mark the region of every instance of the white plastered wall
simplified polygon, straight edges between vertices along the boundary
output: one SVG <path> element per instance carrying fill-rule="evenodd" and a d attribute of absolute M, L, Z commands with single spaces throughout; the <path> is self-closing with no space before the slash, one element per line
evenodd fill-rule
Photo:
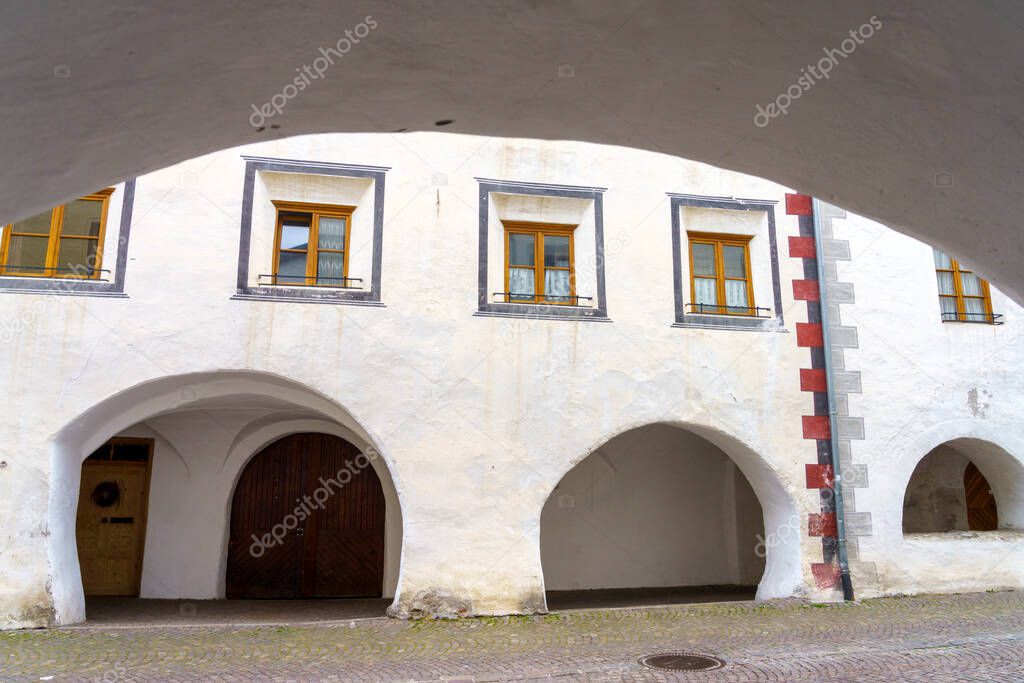
<path fill-rule="evenodd" d="M 846 367 L 862 372 L 863 394 L 850 394 L 849 414 L 864 417 L 864 439 L 852 441 L 852 464 L 867 466 L 867 486 L 856 488 L 856 511 L 871 514 L 871 534 L 857 538 L 862 572 L 853 572 L 859 596 L 900 593 L 973 591 L 997 588 L 1024 588 L 1024 426 L 1019 408 L 1024 397 L 1024 377 L 1015 369 L 1024 366 L 1024 311 L 993 286 L 992 301 L 994 312 L 1002 316 L 1000 325 L 941 322 L 932 247 L 852 213 L 845 220 L 832 220 L 838 239 L 849 240 L 851 260 L 838 265 L 838 280 L 854 283 L 856 302 L 842 305 L 842 324 L 857 326 L 858 347 L 845 349 Z M 934 534 L 904 534 L 902 520 L 905 495 L 914 469 L 929 452 L 945 444 L 973 461 L 993 488 L 999 511 L 999 531 Z"/>
<path fill-rule="evenodd" d="M 769 181 L 728 173 L 659 154 L 576 143 L 414 134 L 398 136 L 324 135 L 277 141 L 214 154 L 138 178 L 125 299 L 53 297 L 49 315 L 37 318 L 4 349 L 0 371 L 10 405 L 0 413 L 0 438 L 11 466 L 0 477 L 0 512 L 8 545 L 0 562 L 0 617 L 7 626 L 71 623 L 84 616 L 74 544 L 73 508 L 82 458 L 112 435 L 168 412 L 197 407 L 209 385 L 225 396 L 282 400 L 275 410 L 311 410 L 360 434 L 382 452 L 401 502 L 404 541 L 395 601 L 399 615 L 433 603 L 480 615 L 543 610 L 543 578 L 539 542 L 540 512 L 557 482 L 579 461 L 621 432 L 660 421 L 687 427 L 725 451 L 744 473 L 762 506 L 766 531 L 796 529 L 786 540 L 770 546 L 760 596 L 834 596 L 815 588 L 809 564 L 820 560 L 821 542 L 802 533 L 807 513 L 818 510 L 817 492 L 805 489 L 805 464 L 816 459 L 814 444 L 800 435 L 800 417 L 812 409 L 810 396 L 800 391 L 798 370 L 808 359 L 789 332 L 674 329 L 671 214 L 667 192 L 782 200 L 786 189 Z M 245 155 L 390 167 L 385 200 L 381 307 L 234 300 Z M 478 178 L 609 188 L 603 197 L 609 323 L 477 317 Z M 33 295 L 0 296 L 0 315 L 10 319 L 36 300 Z M 781 258 L 782 283 L 802 276 L 800 264 Z M 779 240 L 797 231 L 795 218 L 778 216 Z M 209 564 L 201 572 L 206 593 L 215 593 Z M 198 398 L 184 390 L 205 376 Z M 795 305 L 783 286 L 787 317 Z M 262 377 L 259 383 L 241 382 L 235 375 Z M 272 230 L 272 217 L 263 216 L 259 228 Z"/>

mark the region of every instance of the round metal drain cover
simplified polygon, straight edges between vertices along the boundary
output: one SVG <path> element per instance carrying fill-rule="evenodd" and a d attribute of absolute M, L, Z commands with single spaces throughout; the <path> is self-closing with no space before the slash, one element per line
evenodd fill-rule
<path fill-rule="evenodd" d="M 675 653 L 663 653 L 646 656 L 640 659 L 639 663 L 649 668 L 666 671 L 706 671 L 720 668 L 724 665 L 724 661 L 716 657 L 699 653 L 677 652 Z"/>

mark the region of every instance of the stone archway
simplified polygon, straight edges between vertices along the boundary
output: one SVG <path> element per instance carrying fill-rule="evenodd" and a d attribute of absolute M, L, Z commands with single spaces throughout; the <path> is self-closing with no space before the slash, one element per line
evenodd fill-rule
<path fill-rule="evenodd" d="M 86 617 L 75 538 L 75 516 L 82 459 L 111 436 L 144 429 L 156 437 L 158 447 L 151 488 L 148 556 L 143 565 L 142 597 L 205 599 L 223 597 L 228 518 L 231 493 L 245 463 L 266 442 L 317 425 L 376 453 L 373 468 L 392 504 L 388 522 L 386 595 L 394 595 L 398 579 L 402 529 L 399 498 L 386 457 L 377 450 L 365 430 L 338 404 L 293 381 L 262 373 L 225 371 L 163 378 L 128 389 L 96 405 L 60 431 L 55 445 L 49 509 L 51 520 L 50 556 L 53 573 L 51 586 L 56 624 L 74 623 Z M 203 458 L 184 456 L 202 442 L 213 444 Z M 180 444 L 161 459 L 160 442 Z M 222 409 L 230 409 L 234 421 L 223 418 Z"/>
<path fill-rule="evenodd" d="M 590 599 L 584 590 L 600 602 L 603 588 L 613 601 L 657 599 L 700 599 L 700 594 L 715 595 L 710 599 L 786 597 L 800 592 L 802 584 L 799 559 L 801 536 L 795 503 L 764 461 L 733 438 L 699 427 L 658 423 L 622 432 L 571 466 L 548 497 L 540 517 L 540 553 L 548 599 L 570 603 Z"/>

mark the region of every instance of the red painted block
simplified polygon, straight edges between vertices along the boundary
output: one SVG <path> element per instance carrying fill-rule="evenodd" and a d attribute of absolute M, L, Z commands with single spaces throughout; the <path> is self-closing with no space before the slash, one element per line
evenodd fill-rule
<path fill-rule="evenodd" d="M 814 537 L 819 537 L 824 536 L 833 538 L 837 537 L 837 528 L 836 517 L 834 513 L 813 513 L 809 515 L 808 526 L 808 535 Z"/>
<path fill-rule="evenodd" d="M 833 470 L 831 464 L 806 464 L 805 468 L 806 476 L 806 487 L 809 489 L 828 489 L 833 488 L 834 484 Z"/>
<path fill-rule="evenodd" d="M 800 371 L 800 385 L 801 391 L 816 392 L 823 392 L 827 391 L 827 381 L 824 369 L 810 369 L 802 368 Z"/>
<path fill-rule="evenodd" d="M 785 195 L 786 213 L 789 215 L 812 215 L 812 198 L 808 195 L 788 193 Z"/>
<path fill-rule="evenodd" d="M 790 256 L 793 258 L 816 258 L 816 252 L 815 241 L 813 237 L 805 236 L 789 236 L 789 244 Z"/>
<path fill-rule="evenodd" d="M 808 301 L 820 301 L 820 295 L 819 284 L 817 280 L 795 280 L 792 282 L 794 299 Z"/>
<path fill-rule="evenodd" d="M 802 416 L 803 439 L 826 440 L 830 438 L 830 422 L 828 416 Z"/>
<path fill-rule="evenodd" d="M 819 589 L 823 589 L 837 586 L 840 582 L 841 573 L 838 565 L 830 563 L 811 563 L 811 570 L 816 584 Z"/>
<path fill-rule="evenodd" d="M 796 328 L 797 344 L 800 347 L 814 347 L 816 348 L 823 347 L 823 337 L 821 323 L 798 323 L 795 324 Z"/>

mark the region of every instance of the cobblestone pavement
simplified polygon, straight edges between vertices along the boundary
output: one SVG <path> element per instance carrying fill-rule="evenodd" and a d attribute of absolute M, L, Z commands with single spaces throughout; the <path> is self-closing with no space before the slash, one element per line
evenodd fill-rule
<path fill-rule="evenodd" d="M 970 681 L 1024 681 L 1024 592 L 992 593 L 876 599 L 848 605 L 813 605 L 797 601 L 753 602 L 566 612 L 535 617 L 480 618 L 457 621 L 402 621 L 375 619 L 292 626 L 104 626 L 0 633 L 0 681 L 74 680 L 123 681 L 166 680 L 502 681 L 507 680 L 609 681 L 670 680 L 715 681 L 924 681 L 935 683 Z M 644 669 L 636 660 L 643 655 L 663 651 L 700 651 L 724 657 L 727 665 L 715 671 L 679 674 Z"/>

